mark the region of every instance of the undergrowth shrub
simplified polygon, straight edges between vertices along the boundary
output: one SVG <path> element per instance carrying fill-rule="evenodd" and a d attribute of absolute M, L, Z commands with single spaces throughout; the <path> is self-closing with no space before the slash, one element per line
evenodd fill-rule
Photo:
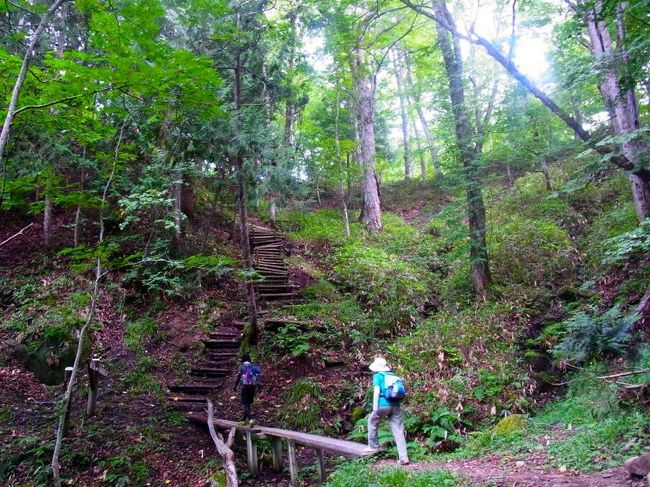
<path fill-rule="evenodd" d="M 320 386 L 314 379 L 305 378 L 295 381 L 284 393 L 283 402 L 285 406 L 280 414 L 280 421 L 293 429 L 300 431 L 314 432 L 321 429 L 320 421 L 322 408 L 321 403 L 323 396 L 323 392 Z"/>
<path fill-rule="evenodd" d="M 441 470 L 435 470 L 420 472 L 416 472 L 394 467 L 374 468 L 360 461 L 344 463 L 337 468 L 325 485 L 329 487 L 400 487 L 404 486 L 415 487 L 454 487 L 461 484 L 459 477 L 454 473 Z"/>
<path fill-rule="evenodd" d="M 428 301 L 430 292 L 425 273 L 420 269 L 412 265 L 376 246 L 368 246 L 361 242 L 346 245 L 336 250 L 333 256 L 333 269 L 339 281 L 347 288 L 351 289 L 363 305 L 376 315 L 382 329 L 389 331 L 406 327 L 414 323 Z"/>
<path fill-rule="evenodd" d="M 511 214 L 510 218 L 500 218 L 500 223 L 493 222 L 488 238 L 493 274 L 497 280 L 503 283 L 536 286 L 546 283 L 552 283 L 561 277 L 570 278 L 574 273 L 579 260 L 578 254 L 566 230 L 551 221 L 545 220 L 528 220 Z"/>
<path fill-rule="evenodd" d="M 580 223 L 580 216 L 559 198 L 550 197 L 539 175 L 533 174 L 518 178 L 515 185 L 516 191 L 501 199 L 491 206 L 488 212 L 488 223 L 489 231 L 487 237 L 493 273 L 497 281 L 509 285 L 521 285 L 528 287 L 552 284 L 561 279 L 570 279 L 581 259 L 569 234 L 569 230 Z"/>
<path fill-rule="evenodd" d="M 600 357 L 615 354 L 621 355 L 625 354 L 632 337 L 631 331 L 639 316 L 634 314 L 625 315 L 617 305 L 599 315 L 594 308 L 590 312 L 580 311 L 563 322 L 566 330 L 562 339 L 558 345 L 552 349 L 556 357 L 576 363 L 582 363 L 594 357 Z"/>
<path fill-rule="evenodd" d="M 502 305 L 487 304 L 477 309 L 467 309 L 455 312 L 445 310 L 419 325 L 411 335 L 401 337 L 388 347 L 388 360 L 411 383 L 409 402 L 414 413 L 420 417 L 424 424 L 433 424 L 434 412 L 443 408 L 456 413 L 458 425 L 466 425 L 492 417 L 492 406 L 498 414 L 503 411 L 524 411 L 530 407 L 530 380 L 519 356 L 516 342 L 523 332 L 523 324 L 513 321 L 510 309 Z"/>

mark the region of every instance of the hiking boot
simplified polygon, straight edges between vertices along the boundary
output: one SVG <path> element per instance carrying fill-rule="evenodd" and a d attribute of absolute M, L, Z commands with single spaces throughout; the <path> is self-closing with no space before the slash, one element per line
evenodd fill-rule
<path fill-rule="evenodd" d="M 365 447 L 363 451 L 367 453 L 376 453 L 382 450 L 379 449 L 381 448 L 375 448 L 368 446 L 366 447 Z"/>

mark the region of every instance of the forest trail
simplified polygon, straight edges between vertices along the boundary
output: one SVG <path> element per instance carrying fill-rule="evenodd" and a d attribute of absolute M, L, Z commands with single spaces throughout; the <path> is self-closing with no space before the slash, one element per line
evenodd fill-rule
<path fill-rule="evenodd" d="M 623 466 L 599 472 L 579 472 L 567 469 L 563 471 L 559 468 L 548 463 L 545 452 L 538 452 L 524 459 L 518 459 L 494 455 L 490 455 L 469 459 L 427 462 L 415 462 L 405 468 L 411 471 L 420 472 L 435 470 L 444 470 L 453 472 L 468 480 L 472 485 L 501 487 L 640 487 L 648 485 L 644 479 L 639 480 L 631 479 L 627 471 Z M 376 466 L 393 465 L 392 461 L 377 462 Z"/>
<path fill-rule="evenodd" d="M 224 386 L 226 378 L 232 374 L 235 369 L 243 335 L 245 321 L 229 319 L 219 324 L 203 341 L 205 349 L 202 361 L 194 365 L 189 374 L 197 379 L 191 382 L 168 385 L 168 399 L 174 408 L 189 415 L 204 411 L 207 397 Z M 253 225 L 250 239 L 255 271 L 264 278 L 255 287 L 257 300 L 263 307 L 269 301 L 287 300 L 295 297 L 293 289 L 288 283 L 288 270 L 283 259 L 283 240 L 272 229 Z M 263 308 L 258 312 L 262 316 L 267 313 Z"/>

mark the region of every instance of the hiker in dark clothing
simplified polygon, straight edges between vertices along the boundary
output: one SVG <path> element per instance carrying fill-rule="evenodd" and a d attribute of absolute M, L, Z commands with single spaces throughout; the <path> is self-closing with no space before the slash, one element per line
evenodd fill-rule
<path fill-rule="evenodd" d="M 247 421 L 251 420 L 251 409 L 255 394 L 260 387 L 259 380 L 259 376 L 261 372 L 261 368 L 257 365 L 251 363 L 249 354 L 244 354 L 242 357 L 242 362 L 238 370 L 238 374 L 234 387 L 234 391 L 241 382 L 242 387 L 241 392 L 241 401 L 243 408 L 243 416 L 242 421 Z"/>

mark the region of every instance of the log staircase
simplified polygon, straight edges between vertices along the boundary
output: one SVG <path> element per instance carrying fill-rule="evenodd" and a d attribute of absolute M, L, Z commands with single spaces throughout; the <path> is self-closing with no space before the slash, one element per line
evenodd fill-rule
<path fill-rule="evenodd" d="M 206 405 L 206 397 L 222 388 L 227 377 L 231 376 L 236 370 L 245 321 L 229 320 L 217 325 L 203 341 L 205 351 L 201 361 L 195 364 L 189 372 L 193 380 L 168 385 L 168 399 L 174 408 L 189 414 L 203 411 Z M 269 312 L 265 309 L 267 303 L 291 299 L 295 298 L 295 291 L 288 281 L 289 273 L 283 259 L 284 251 L 284 242 L 272 229 L 260 226 L 251 226 L 250 239 L 254 269 L 261 278 L 255 284 L 255 288 L 260 318 Z"/>

